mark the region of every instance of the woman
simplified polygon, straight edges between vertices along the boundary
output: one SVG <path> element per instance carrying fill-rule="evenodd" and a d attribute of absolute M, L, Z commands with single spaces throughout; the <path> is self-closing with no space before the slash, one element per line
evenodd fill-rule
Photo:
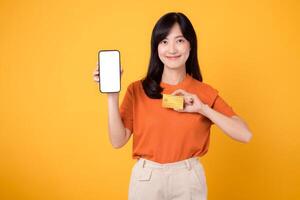
<path fill-rule="evenodd" d="M 195 31 L 190 21 L 184 14 L 171 12 L 166 14 L 160 18 L 153 29 L 151 41 L 151 56 L 147 74 L 145 78 L 132 82 L 128 87 L 120 108 L 118 104 L 119 93 L 108 93 L 109 119 L 109 134 L 112 145 L 116 148 L 124 146 L 133 134 L 133 158 L 138 160 L 132 170 L 129 187 L 129 199 L 169 200 L 182 199 L 207 199 L 207 189 L 205 172 L 200 159 L 208 150 L 210 135 L 210 126 L 215 123 L 225 134 L 234 139 L 246 143 L 250 141 L 252 135 L 246 124 L 219 95 L 217 90 L 208 84 L 203 82 L 197 58 L 197 40 Z M 162 107 L 162 94 L 182 95 L 184 99 L 184 109 L 173 109 Z M 99 82 L 99 72 L 97 68 L 94 74 L 94 80 Z"/>

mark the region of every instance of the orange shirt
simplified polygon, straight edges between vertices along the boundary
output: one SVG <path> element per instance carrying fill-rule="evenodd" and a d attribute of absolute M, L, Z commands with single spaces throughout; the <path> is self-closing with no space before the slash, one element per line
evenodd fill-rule
<path fill-rule="evenodd" d="M 200 114 L 196 113 L 178 112 L 172 109 L 162 107 L 162 99 L 150 99 L 144 92 L 141 80 L 138 80 L 131 83 L 128 87 L 120 107 L 120 115 L 125 127 L 131 130 L 133 134 L 133 147 L 132 158 L 135 159 L 141 157 L 161 163 L 165 163 L 174 162 L 197 156 L 201 157 L 208 151 L 210 136 L 210 128 L 213 123 L 210 119 Z M 217 111 L 228 116 L 232 116 L 236 114 L 231 107 L 218 95 L 218 90 L 203 82 L 198 81 L 188 74 L 181 82 L 176 85 L 172 85 L 162 82 L 160 83 L 161 87 L 165 88 L 162 93 L 166 94 L 170 94 L 177 89 L 182 89 L 190 93 L 196 94 L 201 101 Z"/>

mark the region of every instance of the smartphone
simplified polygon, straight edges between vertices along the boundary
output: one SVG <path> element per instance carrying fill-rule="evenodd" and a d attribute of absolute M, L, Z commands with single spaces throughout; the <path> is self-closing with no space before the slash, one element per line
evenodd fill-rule
<path fill-rule="evenodd" d="M 100 50 L 98 54 L 98 64 L 100 76 L 99 87 L 101 93 L 107 93 L 120 92 L 121 88 L 121 74 L 120 51 L 118 50 Z"/>

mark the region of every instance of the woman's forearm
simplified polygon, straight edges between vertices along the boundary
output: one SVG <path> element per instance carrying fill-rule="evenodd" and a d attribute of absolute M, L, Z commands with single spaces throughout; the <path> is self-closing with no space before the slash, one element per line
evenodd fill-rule
<path fill-rule="evenodd" d="M 125 140 L 126 140 L 125 133 L 125 128 L 123 122 L 122 122 L 119 110 L 119 93 L 110 93 L 112 94 L 108 94 L 108 121 L 109 135 L 110 141 L 112 145 L 114 148 L 118 148 L 123 145 Z"/>
<path fill-rule="evenodd" d="M 213 122 L 226 134 L 233 139 L 244 143 L 248 143 L 252 137 L 252 134 L 247 125 L 242 119 L 236 116 L 230 117 L 227 116 L 209 107 L 208 105 L 204 104 L 203 108 L 198 113 L 202 114 L 208 118 Z"/>

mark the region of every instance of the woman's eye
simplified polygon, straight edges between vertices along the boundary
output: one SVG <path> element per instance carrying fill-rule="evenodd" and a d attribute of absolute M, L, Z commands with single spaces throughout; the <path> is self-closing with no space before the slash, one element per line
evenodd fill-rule
<path fill-rule="evenodd" d="M 179 39 L 179 40 L 176 41 L 180 43 L 184 42 L 184 40 L 183 39 Z M 160 42 L 163 44 L 167 44 L 167 42 L 168 41 L 164 40 Z"/>

